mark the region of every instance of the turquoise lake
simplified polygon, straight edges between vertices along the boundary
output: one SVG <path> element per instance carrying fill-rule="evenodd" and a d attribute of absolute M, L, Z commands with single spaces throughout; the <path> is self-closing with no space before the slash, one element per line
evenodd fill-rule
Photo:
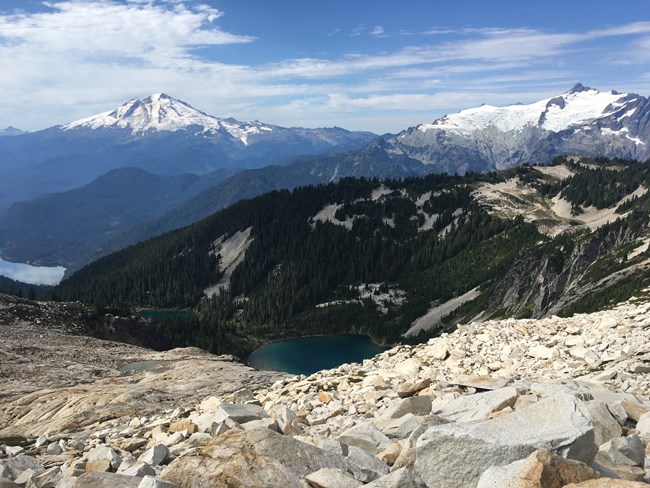
<path fill-rule="evenodd" d="M 372 343 L 370 336 L 351 334 L 332 336 L 322 336 L 292 339 L 270 343 L 263 346 L 252 353 L 248 360 L 249 365 L 261 370 L 270 370 L 309 375 L 319 370 L 333 368 L 345 363 L 359 362 L 372 357 L 389 348 Z"/>

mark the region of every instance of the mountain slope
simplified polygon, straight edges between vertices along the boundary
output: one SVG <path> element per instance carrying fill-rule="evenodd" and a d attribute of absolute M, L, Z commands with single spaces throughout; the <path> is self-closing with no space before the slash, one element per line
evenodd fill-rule
<path fill-rule="evenodd" d="M 406 334 L 416 341 L 439 333 L 457 322 L 507 316 L 534 317 L 602 307 L 610 300 L 625 299 L 650 281 L 650 261 L 648 257 L 650 164 L 560 159 L 561 166 L 535 168 L 523 167 L 494 174 L 461 176 L 434 175 L 397 181 L 343 179 L 337 184 L 274 192 L 234 205 L 198 223 L 107 256 L 75 273 L 57 288 L 64 298 L 111 304 L 162 307 L 198 306 L 190 323 L 168 324 L 167 334 L 177 337 L 178 345 L 197 345 L 218 351 L 226 336 L 267 338 L 361 330 L 385 341 L 394 341 Z M 212 296 L 227 271 L 227 291 Z"/>
<path fill-rule="evenodd" d="M 468 171 L 486 171 L 511 167 L 524 163 L 548 163 L 557 155 L 600 156 L 644 160 L 650 157 L 650 104 L 647 98 L 634 94 L 624 94 L 613 91 L 603 92 L 578 84 L 569 91 L 561 95 L 527 105 L 517 104 L 504 107 L 482 106 L 447 115 L 428 124 L 422 124 L 402 132 L 387 140 L 395 153 L 404 154 L 431 166 L 431 171 L 463 172 Z"/>
<path fill-rule="evenodd" d="M 375 135 L 362 132 L 350 132 L 337 127 L 319 129 L 287 128 L 256 122 L 240 122 L 234 119 L 222 119 L 208 115 L 179 100 L 174 99 L 164 94 L 155 94 L 143 100 L 130 100 L 115 110 L 63 125 L 28 134 L 0 138 L 0 153 L 2 157 L 0 173 L 0 209 L 5 208 L 11 203 L 45 193 L 71 189 L 85 184 L 112 169 L 127 166 L 138 167 L 157 174 L 180 174 L 190 172 L 201 174 L 220 168 L 236 167 L 240 168 L 260 167 L 300 155 L 342 151 L 359 147 Z"/>
<path fill-rule="evenodd" d="M 290 189 L 304 185 L 325 183 L 349 176 L 382 177 L 405 177 L 423 174 L 423 164 L 405 157 L 396 158 L 386 153 L 383 140 L 378 138 L 361 150 L 335 155 L 326 155 L 302 158 L 284 166 L 273 166 L 241 172 L 226 179 L 229 170 L 218 170 L 203 176 L 189 188 L 179 188 L 176 196 L 154 180 L 167 181 L 174 178 L 149 176 L 153 181 L 139 184 L 128 180 L 128 173 L 115 171 L 79 189 L 15 204 L 0 219 L 0 242 L 6 242 L 4 254 L 16 260 L 62 264 L 72 271 L 97 258 L 148 238 L 195 222 L 242 199 L 251 198 L 273 190 Z M 118 208 L 109 210 L 109 204 Z M 140 195 L 138 187 L 145 189 Z M 117 180 L 120 174 L 125 181 Z"/>
<path fill-rule="evenodd" d="M 136 225 L 156 218 L 207 188 L 230 176 L 234 170 L 218 170 L 203 176 L 188 174 L 173 176 L 154 175 L 138 168 L 120 168 L 112 171 L 81 188 L 58 194 L 49 194 L 24 202 L 13 204 L 0 219 L 0 242 L 4 243 L 3 255 L 11 260 L 48 265 L 74 266 L 80 256 L 98 257 L 107 253 L 103 248 L 106 242 L 128 231 Z"/>

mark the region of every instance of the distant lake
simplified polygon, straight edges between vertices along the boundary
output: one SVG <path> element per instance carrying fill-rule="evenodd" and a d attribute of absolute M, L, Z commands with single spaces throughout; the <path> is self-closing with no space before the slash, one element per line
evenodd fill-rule
<path fill-rule="evenodd" d="M 159 310 L 143 310 L 137 313 L 138 316 L 148 319 L 157 319 L 159 320 L 167 318 L 184 317 L 190 317 L 193 313 L 190 311 L 182 310 L 164 309 Z"/>
<path fill-rule="evenodd" d="M 367 335 L 346 334 L 348 335 L 325 336 L 291 339 L 266 344 L 252 353 L 248 360 L 249 364 L 258 369 L 280 371 L 295 374 L 303 374 L 308 375 L 323 369 L 330 369 L 345 363 L 359 362 L 372 357 L 384 351 L 389 348 L 374 344 Z"/>
<path fill-rule="evenodd" d="M 26 283 L 40 285 L 56 285 L 61 281 L 67 268 L 59 266 L 55 267 L 34 266 L 24 263 L 16 263 L 5 261 L 0 256 L 0 275 L 10 278 L 14 280 Z"/>

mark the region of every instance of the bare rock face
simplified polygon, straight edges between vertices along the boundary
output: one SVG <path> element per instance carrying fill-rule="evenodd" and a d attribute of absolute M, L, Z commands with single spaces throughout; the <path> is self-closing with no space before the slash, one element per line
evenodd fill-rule
<path fill-rule="evenodd" d="M 492 321 L 470 324 L 427 344 L 398 346 L 360 364 L 348 364 L 307 377 L 256 371 L 227 357 L 217 357 L 193 348 L 158 353 L 126 345 L 72 336 L 62 330 L 38 329 L 34 323 L 0 323 L 1 358 L 19 362 L 2 371 L 7 380 L 0 407 L 0 486 L 73 487 L 133 486 L 140 488 L 248 487 L 285 488 L 314 486 L 435 487 L 558 487 L 573 483 L 577 486 L 632 486 L 645 477 L 646 452 L 650 452 L 650 419 L 648 415 L 650 384 L 645 363 L 650 363 L 650 303 L 626 303 L 608 311 L 562 319 Z M 601 367 L 593 370 L 587 355 L 569 353 L 578 346 L 600 354 Z M 530 354 L 539 345 L 557 352 L 550 355 Z"/>
<path fill-rule="evenodd" d="M 236 487 L 303 487 L 302 480 L 305 476 L 323 469 L 338 469 L 358 476 L 361 471 L 341 456 L 301 442 L 266 429 L 229 432 L 202 450 L 201 456 L 191 455 L 181 456 L 170 464 L 162 473 L 162 477 L 177 484 L 182 488 L 223 486 Z"/>
<path fill-rule="evenodd" d="M 582 412 L 586 408 L 573 398 L 565 396 L 545 399 L 526 409 L 506 416 L 473 424 L 448 424 L 429 428 L 417 441 L 415 471 L 429 487 L 474 486 L 485 470 L 494 465 L 504 465 L 525 458 L 537 449 L 560 451 L 565 457 L 591 463 L 597 451 L 594 441 L 593 422 Z"/>
<path fill-rule="evenodd" d="M 599 478 L 601 474 L 583 463 L 562 458 L 547 451 L 535 451 L 528 458 L 503 466 L 497 466 L 489 468 L 485 471 L 479 480 L 477 488 L 495 488 L 500 487 L 523 488 L 561 488 L 570 483 L 576 483 Z"/>

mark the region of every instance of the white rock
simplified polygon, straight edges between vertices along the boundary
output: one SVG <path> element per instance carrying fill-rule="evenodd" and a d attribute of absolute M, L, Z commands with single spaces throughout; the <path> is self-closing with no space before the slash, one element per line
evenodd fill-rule
<path fill-rule="evenodd" d="M 323 468 L 313 473 L 309 474 L 304 477 L 312 488 L 355 488 L 363 485 L 363 483 L 355 479 L 341 469 L 331 468 Z"/>
<path fill-rule="evenodd" d="M 146 463 L 151 466 L 157 466 L 162 464 L 168 458 L 169 454 L 169 450 L 166 446 L 162 444 L 158 444 L 149 449 L 142 454 L 138 459 L 139 463 L 140 462 Z"/>
<path fill-rule="evenodd" d="M 145 476 L 140 483 L 137 488 L 177 488 L 179 487 L 175 484 L 153 476 Z"/>
<path fill-rule="evenodd" d="M 528 350 L 528 355 L 535 358 L 542 359 L 551 359 L 555 358 L 559 356 L 559 351 L 555 348 L 551 348 L 541 345 L 537 345 Z"/>
<path fill-rule="evenodd" d="M 485 420 L 493 413 L 501 410 L 507 407 L 514 407 L 516 401 L 518 397 L 517 389 L 513 387 L 506 387 L 499 389 L 477 394 L 459 397 L 444 404 L 436 409 L 433 413 L 453 422 L 470 422 L 480 420 Z"/>
<path fill-rule="evenodd" d="M 372 454 L 377 454 L 387 448 L 391 443 L 389 438 L 387 437 L 372 424 L 362 423 L 344 431 L 338 438 L 339 441 L 349 446 L 356 446 Z"/>

